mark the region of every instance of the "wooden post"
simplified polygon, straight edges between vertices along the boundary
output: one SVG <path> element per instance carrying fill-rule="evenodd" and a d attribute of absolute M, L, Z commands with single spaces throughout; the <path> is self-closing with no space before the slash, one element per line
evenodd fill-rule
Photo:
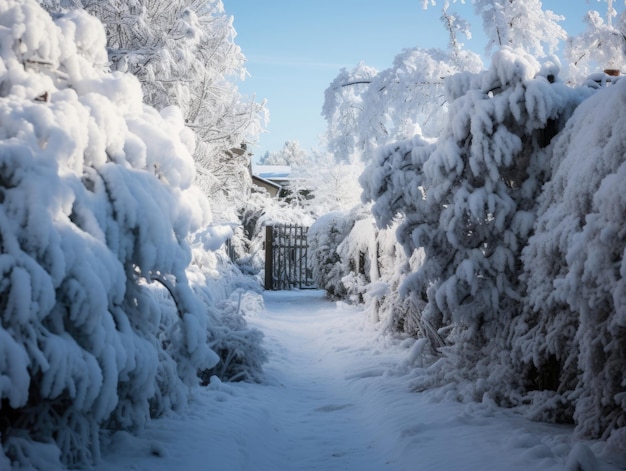
<path fill-rule="evenodd" d="M 303 246 L 302 247 L 303 241 L 303 226 L 299 226 L 298 230 L 299 234 L 297 236 L 297 240 L 298 240 L 297 244 L 298 248 L 297 247 L 298 273 L 298 288 L 302 290 L 302 279 L 303 275 L 302 268 L 303 256 L 302 252 Z"/>
<path fill-rule="evenodd" d="M 294 261 L 293 263 L 294 254 L 293 225 L 289 223 L 287 237 L 288 242 L 287 257 L 288 269 L 286 289 L 291 290 L 294 286 L 293 287 L 294 277 Z"/>
<path fill-rule="evenodd" d="M 273 281 L 273 226 L 266 226 L 265 243 L 265 290 L 274 290 Z"/>
<path fill-rule="evenodd" d="M 304 245 L 304 254 L 303 258 L 304 274 L 304 283 L 305 287 L 309 288 L 309 282 L 308 284 L 309 279 L 308 260 L 308 229 L 307 227 L 304 231 L 304 237 L 303 241 Z"/>

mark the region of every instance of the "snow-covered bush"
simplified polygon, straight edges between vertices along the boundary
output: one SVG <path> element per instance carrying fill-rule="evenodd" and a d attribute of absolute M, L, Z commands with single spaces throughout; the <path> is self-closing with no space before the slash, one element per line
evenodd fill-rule
<path fill-rule="evenodd" d="M 331 299 L 341 299 L 347 296 L 347 291 L 342 282 L 343 278 L 349 274 L 349 269 L 342 261 L 337 249 L 347 236 L 354 225 L 355 221 L 348 213 L 340 212 L 333 212 L 320 217 L 310 228 L 308 233 L 309 255 L 309 263 L 311 267 L 313 279 L 317 287 L 325 290 Z"/>
<path fill-rule="evenodd" d="M 564 415 L 575 419 L 579 433 L 589 437 L 611 438 L 622 450 L 626 445 L 626 375 L 624 369 L 626 346 L 626 262 L 625 258 L 626 196 L 623 180 L 626 176 L 626 154 L 624 108 L 626 101 L 626 81 L 618 80 L 614 85 L 601 89 L 579 106 L 556 142 L 551 164 L 552 176 L 540 198 L 536 231 L 523 253 L 524 273 L 528 286 L 528 306 L 523 315 L 516 323 L 515 351 L 518 361 L 527 366 L 527 375 L 535 375 L 534 389 L 551 389 L 552 402 L 559 407 L 537 401 L 535 412 L 539 417 Z"/>
<path fill-rule="evenodd" d="M 621 450 L 626 445 L 626 378 L 622 367 L 626 349 L 624 231 L 626 209 L 622 178 L 626 177 L 623 110 L 626 99 L 626 84 L 616 79 L 611 86 L 573 89 L 559 83 L 554 69 L 542 67 L 524 53 L 504 48 L 494 56 L 490 70 L 477 75 L 460 74 L 447 81 L 451 112 L 447 133 L 433 144 L 418 137 L 382 148 L 378 157 L 361 178 L 366 197 L 374 200 L 373 213 L 380 226 L 389 226 L 399 219 L 398 239 L 412 258 L 423 249 L 423 260 L 414 260 L 399 287 L 398 310 L 418 328 L 412 333 L 427 339 L 440 359 L 421 376 L 420 388 L 436 382 L 457 383 L 456 397 L 480 399 L 486 393 L 503 403 L 517 406 L 538 420 L 575 421 L 580 436 L 608 439 Z M 410 322 L 395 324 L 406 332 Z M 597 76 L 601 85 L 609 82 Z"/>
<path fill-rule="evenodd" d="M 329 213 L 321 217 L 314 223 L 309 232 L 309 258 L 314 280 L 319 288 L 326 290 L 328 296 L 333 299 L 343 299 L 358 303 L 364 303 L 371 318 L 374 322 L 384 321 L 388 328 L 389 324 L 393 323 L 391 298 L 395 298 L 397 293 L 392 287 L 397 285 L 397 281 L 406 270 L 405 266 L 408 261 L 396 240 L 392 229 L 377 229 L 368 206 L 358 205 L 350 211 Z"/>
<path fill-rule="evenodd" d="M 550 140 L 573 107 L 571 91 L 557 80 L 555 66 L 541 66 L 523 51 L 504 48 L 493 55 L 490 69 L 478 74 L 462 73 L 447 79 L 446 89 L 450 112 L 446 132 L 435 144 L 417 138 L 385 147 L 361 179 L 365 197 L 374 201 L 373 213 L 381 227 L 389 226 L 400 213 L 403 217 L 396 233 L 409 258 L 418 249 L 423 249 L 423 261 L 403 282 L 400 291 L 410 302 L 406 315 L 419 320 L 420 334 L 429 340 L 432 348 L 442 352 L 439 371 L 452 380 L 471 379 L 470 396 L 480 398 L 485 391 L 503 398 L 509 385 L 517 383 L 509 367 L 511 359 L 507 352 L 508 326 L 519 312 L 523 291 L 519 278 L 521 271 L 520 253 L 533 228 L 535 203 L 545 176 Z"/>
<path fill-rule="evenodd" d="M 348 274 L 341 279 L 350 301 L 364 303 L 364 294 L 372 281 L 378 279 L 380 269 L 378 259 L 377 231 L 373 220 L 369 217 L 355 220 L 352 228 L 336 250 L 342 263 L 348 270 Z"/>
<path fill-rule="evenodd" d="M 186 273 L 192 258 L 188 235 L 211 222 L 208 202 L 194 186 L 193 135 L 186 127 L 179 108 L 166 108 L 159 112 L 143 104 L 140 84 L 134 76 L 102 71 L 107 61 L 105 32 L 99 21 L 80 10 L 52 18 L 32 0 L 6 0 L 0 3 L 0 237 L 2 241 L 0 296 L 2 311 L 0 319 L 0 433 L 4 454 L 18 464 L 33 465 L 54 448 L 65 464 L 87 463 L 98 458 L 100 428 L 139 429 L 151 416 L 184 404 L 187 386 L 198 384 L 198 372 L 217 366 L 221 358 L 210 346 L 220 344 L 220 320 L 209 311 L 215 307 L 195 294 Z"/>
<path fill-rule="evenodd" d="M 402 332 L 414 336 L 419 332 L 418 326 L 414 324 L 414 318 L 407 314 L 410 310 L 407 298 L 403 298 L 400 291 L 400 287 L 407 275 L 416 270 L 422 262 L 423 251 L 419 249 L 415 251 L 411 257 L 407 257 L 402 246 L 398 242 L 396 236 L 398 221 L 388 228 L 376 228 L 374 244 L 369 247 L 369 252 L 376 252 L 376 269 L 370 272 L 371 281 L 365 288 L 363 295 L 366 311 L 372 321 L 382 323 L 382 330 L 394 333 Z M 374 266 L 370 261 L 370 267 Z"/>
<path fill-rule="evenodd" d="M 187 271 L 190 284 L 194 292 L 204 302 L 207 312 L 216 320 L 208 325 L 210 348 L 218 354 L 219 360 L 215 365 L 200 372 L 203 385 L 214 375 L 223 381 L 246 381 L 257 382 L 261 380 L 262 365 L 267 359 L 266 351 L 262 346 L 262 332 L 248 328 L 244 317 L 255 315 L 264 309 L 260 285 L 258 281 L 241 270 L 231 262 L 224 250 L 207 250 L 206 244 L 193 246 L 193 260 Z"/>
<path fill-rule="evenodd" d="M 54 15 L 69 9 L 84 9 L 105 24 L 108 58 L 104 58 L 102 64 L 109 64 L 112 70 L 131 73 L 139 79 L 144 95 L 144 102 L 160 110 L 174 104 L 180 108 L 186 125 L 196 136 L 196 144 L 193 153 L 197 168 L 196 183 L 211 200 L 214 218 L 224 221 L 233 222 L 251 184 L 248 168 L 249 156 L 245 153 L 239 155 L 230 151 L 257 139 L 268 116 L 263 104 L 240 94 L 236 83 L 245 77 L 245 57 L 235 41 L 236 34 L 231 16 L 226 13 L 221 0 L 159 0 L 147 2 L 130 2 L 123 0 L 39 0 Z"/>

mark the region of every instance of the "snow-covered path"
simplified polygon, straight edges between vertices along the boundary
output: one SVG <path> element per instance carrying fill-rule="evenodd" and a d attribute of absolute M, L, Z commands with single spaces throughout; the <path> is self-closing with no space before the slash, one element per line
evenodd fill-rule
<path fill-rule="evenodd" d="M 358 309 L 326 301 L 320 291 L 270 292 L 265 294 L 266 311 L 247 321 L 265 332 L 270 359 L 265 369 L 267 380 L 264 384 L 223 384 L 215 381 L 208 387 L 195 391 L 190 411 L 182 416 L 173 416 L 153 421 L 138 438 L 123 433 L 116 436 L 95 471 L 132 470 L 144 471 L 181 470 L 259 471 L 310 470 L 406 471 L 413 470 L 502 470 L 513 471 L 573 469 L 572 455 L 578 456 L 584 470 L 611 470 L 615 468 L 586 459 L 584 447 L 571 455 L 570 428 L 533 423 L 488 404 L 463 405 L 453 402 L 437 402 L 428 394 L 409 391 L 410 378 L 395 371 L 407 354 L 408 344 L 381 337 Z"/>

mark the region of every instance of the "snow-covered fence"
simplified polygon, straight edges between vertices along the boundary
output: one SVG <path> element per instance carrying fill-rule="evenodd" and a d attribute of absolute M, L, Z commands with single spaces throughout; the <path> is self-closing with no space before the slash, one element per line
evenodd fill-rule
<path fill-rule="evenodd" d="M 308 262 L 308 243 L 307 239 L 308 227 L 294 224 L 266 225 L 265 256 L 265 290 L 280 290 L 296 288 L 312 288 L 314 284 Z"/>

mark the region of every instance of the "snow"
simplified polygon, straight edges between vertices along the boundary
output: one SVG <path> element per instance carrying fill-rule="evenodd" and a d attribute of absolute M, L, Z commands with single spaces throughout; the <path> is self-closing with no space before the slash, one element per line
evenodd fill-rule
<path fill-rule="evenodd" d="M 572 427 L 534 423 L 496 406 L 487 397 L 482 403 L 462 404 L 450 399 L 436 399 L 435 393 L 411 391 L 412 372 L 404 367 L 407 355 L 418 341 L 381 335 L 376 325 L 369 322 L 358 307 L 327 301 L 321 291 L 265 292 L 265 310 L 247 318 L 250 324 L 264 331 L 270 354 L 263 383 L 223 383 L 213 377 L 210 386 L 195 389 L 189 410 L 181 415 L 170 415 L 152 422 L 136 437 L 121 431 L 109 438 L 101 463 L 93 467 L 93 471 L 149 470 L 154 471 L 181 469 L 189 471 L 210 469 L 227 470 L 394 470 L 575 470 L 613 471 L 619 468 L 598 457 L 592 442 L 572 444 Z"/>
<path fill-rule="evenodd" d="M 295 141 L 287 141 L 283 154 L 264 162 L 291 164 L 264 168 L 290 180 L 294 200 L 266 207 L 261 195 L 249 196 L 247 156 L 237 160 L 230 151 L 259 122 L 262 105 L 244 104 L 225 74 L 242 72 L 243 57 L 231 41 L 235 32 L 220 0 L 181 11 L 184 0 L 172 2 L 153 26 L 144 22 L 160 5 L 129 6 L 124 26 L 110 21 L 118 10 L 101 8 L 107 28 L 83 10 L 49 16 L 32 0 L 0 1 L 0 299 L 4 308 L 0 315 L 0 471 L 10 466 L 39 469 L 96 464 L 96 469 L 205 469 L 207 461 L 219 469 L 607 469 L 610 449 L 620 450 L 622 470 L 626 464 L 626 378 L 623 367 L 626 288 L 624 122 L 626 80 L 594 74 L 587 88 L 572 89 L 558 79 L 559 60 L 538 61 L 561 34 L 557 16 L 541 13 L 540 1 L 519 2 L 472 2 L 502 40 L 525 49 L 499 48 L 486 71 L 449 76 L 455 71 L 480 66 L 477 55 L 407 49 L 396 57 L 393 67 L 379 73 L 362 64 L 349 73 L 344 69 L 327 91 L 324 112 L 330 125 L 328 148 L 335 151 L 333 171 L 318 171 L 316 185 L 304 188 L 299 182 L 310 163 Z M 285 220 L 305 223 L 324 209 L 349 200 L 343 181 L 374 156 L 374 164 L 360 179 L 381 231 L 375 227 L 367 206 L 325 215 L 310 232 L 318 280 L 330 295 L 367 303 L 362 309 L 324 300 L 321 292 L 266 293 L 264 312 L 257 284 L 228 261 L 222 244 L 233 234 L 253 266 L 260 256 L 263 224 Z M 597 39 L 617 31 L 594 15 L 593 29 L 581 39 Z M 539 420 L 576 421 L 576 428 L 533 423 L 519 415 Z M 299 190 L 314 191 L 315 203 L 299 202 Z M 216 62 L 197 60 L 202 50 L 210 50 Z M 270 362 L 261 374 L 267 354 L 261 342 L 265 331 Z M 135 28 L 130 44 L 113 44 Z M 421 129 L 439 140 L 410 136 Z M 240 210 L 245 229 L 231 224 Z"/>
<path fill-rule="evenodd" d="M 285 180 L 289 178 L 291 174 L 291 165 L 263 165 L 253 164 L 252 167 L 252 174 L 268 180 L 273 180 L 277 179 L 281 180 Z"/>

